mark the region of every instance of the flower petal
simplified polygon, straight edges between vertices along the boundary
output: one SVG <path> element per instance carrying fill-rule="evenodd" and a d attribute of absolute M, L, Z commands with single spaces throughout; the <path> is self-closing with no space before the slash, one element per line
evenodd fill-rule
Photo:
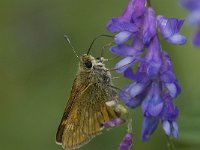
<path fill-rule="evenodd" d="M 118 150 L 130 150 L 131 146 L 132 148 L 133 140 L 133 134 L 131 133 L 127 133 L 120 144 Z"/>
<path fill-rule="evenodd" d="M 200 27 L 197 32 L 193 35 L 193 44 L 198 47 L 200 47 Z"/>
<path fill-rule="evenodd" d="M 144 92 L 134 97 L 132 97 L 130 92 L 129 91 L 131 85 L 127 86 L 125 86 L 121 91 L 119 95 L 120 99 L 122 99 L 125 105 L 131 108 L 135 108 L 140 105 L 145 97 L 146 93 Z"/>
<path fill-rule="evenodd" d="M 156 116 L 155 117 L 159 115 L 162 110 L 162 109 L 164 105 L 164 104 L 160 98 L 160 103 L 156 104 L 152 104 L 150 105 L 149 106 L 148 110 L 150 115 L 152 116 Z M 155 98 L 154 101 L 155 102 L 156 102 Z"/>
<path fill-rule="evenodd" d="M 165 104 L 161 113 L 160 116 L 163 122 L 164 121 L 175 121 L 178 116 L 178 108 L 174 106 L 172 97 L 168 94 L 165 94 L 164 93 L 163 98 L 165 102 Z"/>
<path fill-rule="evenodd" d="M 171 97 L 173 98 L 177 96 L 178 94 L 178 90 L 175 84 L 173 83 L 166 83 L 165 85 L 169 91 Z"/>
<path fill-rule="evenodd" d="M 145 99 L 142 103 L 142 111 L 145 116 L 152 116 L 157 117 L 161 112 L 164 104 L 162 99 L 160 95 L 161 95 L 160 85 L 157 83 L 155 83 L 153 82 L 149 91 Z"/>
<path fill-rule="evenodd" d="M 200 17 L 199 13 L 200 15 L 200 10 L 198 9 L 199 10 L 192 11 L 186 19 L 187 19 L 187 23 L 190 25 L 198 25 L 200 22 Z"/>
<path fill-rule="evenodd" d="M 162 82 L 167 83 L 171 83 L 175 81 L 176 79 L 176 78 L 175 74 L 171 71 L 166 71 L 162 73 L 161 72 L 160 78 Z"/>
<path fill-rule="evenodd" d="M 119 125 L 123 124 L 125 121 L 124 119 L 118 118 L 114 118 L 114 119 L 104 122 L 103 126 L 104 124 L 104 127 L 108 128 L 112 128 Z"/>
<path fill-rule="evenodd" d="M 134 97 L 140 94 L 142 94 L 140 93 L 144 91 L 146 86 L 147 86 L 147 84 L 138 82 L 134 82 L 136 83 L 131 84 L 129 87 L 128 91 L 132 97 Z"/>
<path fill-rule="evenodd" d="M 156 32 L 156 19 L 155 14 L 153 9 L 149 7 L 145 12 L 143 32 L 143 42 L 147 47 L 154 36 L 155 36 Z"/>
<path fill-rule="evenodd" d="M 136 61 L 135 57 L 125 57 L 125 58 L 118 62 L 115 67 L 117 69 L 116 72 L 118 73 L 122 73 L 136 62 Z"/>
<path fill-rule="evenodd" d="M 125 57 L 125 58 L 118 62 L 115 66 L 116 70 L 117 68 L 116 72 L 118 73 L 122 73 L 123 72 L 135 63 L 136 61 L 135 57 Z"/>
<path fill-rule="evenodd" d="M 163 121 L 162 124 L 162 126 L 165 132 L 169 137 L 171 133 L 171 126 L 169 122 L 170 121 Z"/>
<path fill-rule="evenodd" d="M 132 44 L 132 46 L 138 53 L 143 51 L 144 47 L 144 45 L 140 37 L 140 35 L 136 34 L 134 40 Z"/>
<path fill-rule="evenodd" d="M 140 17 L 144 14 L 145 10 L 145 4 L 146 0 L 132 0 L 134 1 L 133 5 L 133 9 L 131 10 L 133 10 L 132 14 L 132 18 L 130 18 L 134 21 L 136 21 L 134 20 Z"/>
<path fill-rule="evenodd" d="M 124 77 L 128 78 L 129 79 L 136 80 L 136 76 L 131 68 L 128 68 L 128 69 L 124 71 Z"/>
<path fill-rule="evenodd" d="M 176 122 L 174 121 L 170 122 L 172 121 L 163 121 L 162 124 L 162 126 L 165 132 L 168 136 L 173 136 L 174 138 L 178 138 L 178 126 Z"/>
<path fill-rule="evenodd" d="M 120 45 L 116 45 L 110 48 L 110 52 L 111 52 L 118 55 L 126 57 L 129 56 L 134 56 L 138 55 L 138 51 L 131 46 L 126 44 L 122 44 Z"/>
<path fill-rule="evenodd" d="M 149 140 L 151 134 L 154 132 L 158 125 L 159 121 L 160 120 L 154 117 L 144 117 L 142 127 L 142 140 L 143 142 Z"/>
<path fill-rule="evenodd" d="M 161 50 L 160 43 L 157 36 L 155 36 L 152 41 L 148 48 L 148 52 L 145 59 L 147 60 L 144 60 L 148 63 L 147 70 L 146 69 L 147 74 L 150 79 L 154 79 L 158 74 L 160 70 L 160 67 L 162 63 L 161 58 Z"/>
<path fill-rule="evenodd" d="M 121 99 L 125 102 L 130 100 L 131 98 L 132 100 L 132 97 L 129 93 L 128 91 L 129 87 L 130 86 L 126 86 L 122 88 L 120 93 L 119 94 L 120 99 Z"/>
<path fill-rule="evenodd" d="M 108 22 L 107 27 L 107 28 L 110 32 L 114 32 L 127 31 L 134 33 L 134 32 L 138 31 L 138 27 L 134 24 L 128 21 L 123 19 L 124 18 L 119 17 L 117 18 L 113 18 Z"/>
<path fill-rule="evenodd" d="M 133 99 L 129 99 L 125 101 L 124 100 L 124 104 L 130 108 L 136 108 L 137 107 L 141 104 L 142 100 L 140 99 L 135 98 Z"/>
<path fill-rule="evenodd" d="M 172 44 L 177 44 L 181 45 L 186 43 L 187 39 L 186 37 L 180 34 L 174 34 L 174 35 L 168 38 L 167 41 Z"/>
<path fill-rule="evenodd" d="M 122 31 L 116 35 L 115 36 L 114 41 L 115 39 L 115 43 L 119 45 L 124 43 L 132 37 L 133 35 L 131 32 L 127 31 Z"/>
<path fill-rule="evenodd" d="M 183 6 L 189 10 L 191 11 L 196 10 L 198 10 L 200 7 L 200 1 L 198 0 L 181 0 L 181 2 L 182 6 Z"/>
<path fill-rule="evenodd" d="M 135 0 L 129 0 L 129 2 L 124 12 L 123 13 L 122 18 L 123 18 L 129 21 L 131 20 L 131 17 L 134 11 L 134 4 Z"/>
<path fill-rule="evenodd" d="M 176 122 L 174 120 L 172 123 L 172 127 L 173 131 L 172 129 L 172 135 L 174 138 L 178 138 L 178 126 Z"/>
<path fill-rule="evenodd" d="M 157 22 L 158 28 L 163 37 L 170 43 L 175 44 L 184 44 L 186 42 L 186 38 L 183 36 L 179 34 L 179 32 L 184 22 L 184 20 L 179 20 L 175 18 L 171 18 L 167 19 L 166 17 L 160 15 L 160 16 L 157 17 Z"/>

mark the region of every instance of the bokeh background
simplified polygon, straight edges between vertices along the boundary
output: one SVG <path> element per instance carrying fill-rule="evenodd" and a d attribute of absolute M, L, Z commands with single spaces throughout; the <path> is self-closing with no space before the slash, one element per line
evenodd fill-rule
<path fill-rule="evenodd" d="M 0 17 L 0 84 L 0 150 L 61 150 L 62 148 L 55 144 L 55 134 L 68 98 L 72 84 L 76 74 L 78 62 L 69 46 L 64 40 L 63 35 L 68 34 L 74 46 L 79 54 L 85 53 L 90 44 L 92 39 L 96 36 L 103 33 L 109 34 L 106 30 L 105 25 L 111 17 L 120 15 L 127 4 L 127 0 L 41 0 L 7 0 L 1 2 Z M 189 38 L 187 44 L 182 46 L 176 46 L 170 45 L 162 40 L 163 49 L 167 50 L 171 56 L 176 74 L 182 86 L 182 94 L 175 100 L 180 109 L 180 113 L 178 121 L 180 132 L 179 140 L 174 141 L 176 150 L 200 150 L 200 121 L 199 117 L 200 113 L 200 50 L 190 45 L 191 40 L 190 38 L 194 30 L 185 24 L 181 32 Z M 132 111 L 134 118 L 133 124 L 134 136 L 134 150 L 167 150 L 166 138 L 161 127 L 154 133 L 149 142 L 143 143 L 140 140 L 140 136 L 142 120 L 142 116 L 140 108 Z M 80 150 L 116 150 L 119 143 L 124 135 L 126 130 L 126 126 L 122 125 L 104 133 L 94 139 Z M 180 7 L 177 0 L 152 0 L 153 7 L 155 8 L 157 14 L 161 14 L 170 17 L 184 18 L 187 12 Z M 111 41 L 105 38 L 97 41 L 92 52 L 93 56 L 99 56 L 102 46 Z M 114 81 L 117 87 L 121 87 L 131 82 L 123 78 Z M 108 64 L 109 67 L 113 67 L 117 60 Z M 114 57 L 107 52 L 104 57 Z"/>

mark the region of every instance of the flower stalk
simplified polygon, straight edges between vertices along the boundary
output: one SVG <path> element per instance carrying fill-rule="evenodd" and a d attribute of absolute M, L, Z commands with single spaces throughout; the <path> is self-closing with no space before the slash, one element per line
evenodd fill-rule
<path fill-rule="evenodd" d="M 129 108 L 135 108 L 141 106 L 144 119 L 143 118 L 142 133 L 142 141 L 147 141 L 156 129 L 161 120 L 163 129 L 166 135 L 176 138 L 178 137 L 178 126 L 176 120 L 178 116 L 178 109 L 173 100 L 181 93 L 181 88 L 174 72 L 170 57 L 166 51 L 162 47 L 158 34 L 158 31 L 169 44 L 176 44 L 181 45 L 186 42 L 186 37 L 179 33 L 184 21 L 185 20 L 179 20 L 175 18 L 167 18 L 161 15 L 156 15 L 150 0 L 130 0 L 122 16 L 112 18 L 107 25 L 107 29 L 111 32 L 116 33 L 114 40 L 116 45 L 110 48 L 111 53 L 121 56 L 123 58 L 115 65 L 116 72 L 124 75 L 124 77 L 134 81 L 129 85 L 125 86 L 119 96 Z M 137 70 L 133 69 L 133 66 L 137 66 Z"/>
<path fill-rule="evenodd" d="M 167 137 L 167 144 L 168 150 L 175 150 L 174 144 L 172 139 L 168 136 Z"/>
<path fill-rule="evenodd" d="M 151 7 L 151 0 L 147 0 L 147 7 Z"/>

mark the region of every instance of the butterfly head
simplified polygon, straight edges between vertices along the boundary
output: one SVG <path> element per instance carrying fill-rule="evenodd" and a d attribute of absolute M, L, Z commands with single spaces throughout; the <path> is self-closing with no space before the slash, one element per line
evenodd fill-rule
<path fill-rule="evenodd" d="M 84 69 L 85 70 L 89 70 L 93 69 L 93 67 L 95 63 L 96 62 L 94 57 L 90 55 L 83 54 L 80 58 L 80 68 Z"/>
<path fill-rule="evenodd" d="M 104 64 L 103 63 L 105 59 L 102 57 L 96 58 L 96 59 L 92 56 L 91 55 L 83 54 L 80 58 L 80 68 L 85 70 L 89 70 L 98 68 L 101 69 L 99 68 L 104 68 Z"/>

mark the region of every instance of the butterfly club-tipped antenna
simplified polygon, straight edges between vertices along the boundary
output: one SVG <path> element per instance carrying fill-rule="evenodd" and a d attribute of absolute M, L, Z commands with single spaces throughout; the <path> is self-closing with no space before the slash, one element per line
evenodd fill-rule
<path fill-rule="evenodd" d="M 89 47 L 87 53 L 88 56 L 90 52 L 92 48 L 92 45 L 93 47 L 95 41 L 101 37 L 106 37 L 113 38 L 115 37 L 111 35 L 107 35 L 101 34 L 103 35 L 98 35 L 98 36 L 94 38 Z"/>
<path fill-rule="evenodd" d="M 75 55 L 78 59 L 79 61 L 79 57 L 75 49 L 71 43 L 69 37 L 66 35 L 64 35 L 65 40 L 66 40 L 72 49 Z"/>

